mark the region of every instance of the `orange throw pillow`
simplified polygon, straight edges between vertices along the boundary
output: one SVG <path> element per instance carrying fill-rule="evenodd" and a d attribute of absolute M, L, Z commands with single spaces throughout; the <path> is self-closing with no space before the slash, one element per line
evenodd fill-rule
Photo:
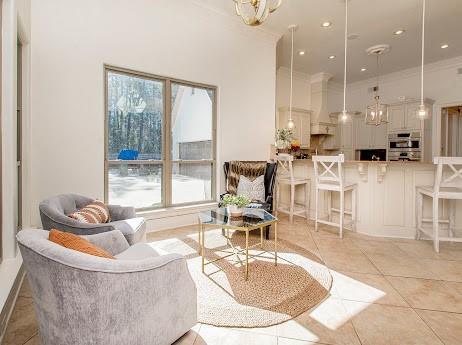
<path fill-rule="evenodd" d="M 74 234 L 60 231 L 53 229 L 49 233 L 49 240 L 62 246 L 66 248 L 74 250 L 91 255 L 111 259 L 115 259 L 115 257 L 103 249 L 96 246 L 87 240 Z"/>

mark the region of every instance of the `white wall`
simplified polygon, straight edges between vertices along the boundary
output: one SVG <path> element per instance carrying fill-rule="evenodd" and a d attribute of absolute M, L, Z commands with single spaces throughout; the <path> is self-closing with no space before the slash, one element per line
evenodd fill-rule
<path fill-rule="evenodd" d="M 294 70 L 293 85 L 293 107 L 311 110 L 311 75 L 298 71 Z M 281 66 L 277 71 L 276 102 L 277 108 L 282 107 L 288 107 L 290 100 L 290 69 Z M 343 106 L 343 85 L 330 81 L 328 85 L 328 102 L 327 107 L 329 112 L 340 111 Z"/>
<path fill-rule="evenodd" d="M 39 223 L 37 207 L 40 200 L 59 193 L 75 192 L 102 199 L 104 188 L 104 90 L 103 63 L 156 74 L 218 86 L 218 172 L 221 177 L 222 161 L 233 159 L 267 159 L 274 134 L 276 67 L 276 38 L 255 28 L 246 27 L 235 17 L 228 17 L 209 10 L 189 0 L 32 0 L 32 28 L 34 39 L 32 50 L 32 115 L 33 198 L 31 206 L 35 223 Z"/>
<path fill-rule="evenodd" d="M 2 47 L 2 98 L 1 109 L 2 137 L 2 234 L 3 260 L 0 266 L 0 309 L 3 307 L 20 267 L 22 260 L 17 248 L 15 236 L 17 229 L 17 204 L 18 200 L 17 189 L 16 146 L 16 138 L 17 70 L 17 41 L 19 37 L 23 43 L 23 78 L 24 82 L 23 89 L 23 135 L 24 139 L 23 154 L 24 163 L 23 168 L 24 173 L 23 180 L 23 201 L 24 209 L 29 209 L 29 158 L 28 154 L 29 148 L 28 138 L 30 137 L 29 110 L 29 85 L 28 81 L 30 68 L 29 64 L 30 50 L 30 4 L 28 0 L 4 0 L 2 4 L 2 32 L 3 36 Z M 28 227 L 30 219 L 27 212 L 23 212 L 23 225 Z"/>
<path fill-rule="evenodd" d="M 294 71 L 293 82 L 293 107 L 310 110 L 311 100 L 310 75 L 298 71 Z M 282 107 L 288 107 L 290 102 L 290 69 L 281 66 L 277 71 L 277 79 L 276 93 L 277 91 L 276 102 L 277 108 Z"/>

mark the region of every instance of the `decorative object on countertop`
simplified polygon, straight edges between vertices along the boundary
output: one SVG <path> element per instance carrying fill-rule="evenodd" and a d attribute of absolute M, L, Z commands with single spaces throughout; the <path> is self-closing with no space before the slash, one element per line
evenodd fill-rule
<path fill-rule="evenodd" d="M 231 216 L 236 217 L 242 216 L 244 208 L 249 205 L 251 201 L 247 196 L 243 195 L 239 195 L 225 194 L 221 202 L 222 206 L 227 208 Z"/>
<path fill-rule="evenodd" d="M 235 3 L 235 10 L 237 15 L 241 17 L 246 25 L 253 26 L 257 26 L 262 24 L 270 14 L 276 11 L 282 4 L 282 0 L 233 0 Z"/>
<path fill-rule="evenodd" d="M 344 160 L 344 154 L 336 156 L 313 156 L 313 160 L 316 188 L 315 198 L 316 202 L 315 219 L 315 231 L 318 231 L 318 223 L 339 227 L 339 236 L 343 239 L 343 229 L 345 225 L 344 218 L 346 214 L 351 216 L 351 230 L 355 230 L 356 222 L 356 210 L 357 188 L 357 184 L 353 183 L 346 183 L 344 180 L 344 172 L 343 168 Z M 327 191 L 328 205 L 328 220 L 319 219 L 319 195 L 322 190 Z M 339 209 L 332 208 L 332 192 L 339 192 L 340 196 L 340 205 Z M 345 210 L 345 193 L 351 191 L 352 197 L 351 206 L 351 210 Z M 332 222 L 332 215 L 333 211 L 339 213 L 339 223 Z"/>
<path fill-rule="evenodd" d="M 439 253 L 439 241 L 462 242 L 462 238 L 456 236 L 455 220 L 456 216 L 456 202 L 462 199 L 462 157 L 434 157 L 434 163 L 436 166 L 435 177 L 433 186 L 416 186 L 416 239 L 420 241 L 422 233 L 429 237 L 433 242 L 435 252 Z M 424 205 L 423 200 L 424 196 L 432 199 L 432 219 L 424 218 L 424 214 L 423 209 Z M 440 199 L 448 202 L 449 209 L 447 213 L 439 211 L 440 203 Z M 448 232 L 448 237 L 440 237 L 440 223 L 445 223 L 449 225 L 444 230 Z M 432 223 L 432 232 L 423 227 L 423 223 Z M 439 214 L 448 214 L 448 219 L 443 219 L 439 218 Z M 446 205 L 446 202 L 441 205 Z"/>
<path fill-rule="evenodd" d="M 310 215 L 310 205 L 311 183 L 310 179 L 295 177 L 293 170 L 293 164 L 294 157 L 288 154 L 280 154 L 276 157 L 280 168 L 280 172 L 277 177 L 277 195 L 276 210 L 285 213 L 289 214 L 289 220 L 292 224 L 294 215 L 303 216 L 308 220 Z M 290 186 L 290 203 L 287 208 L 281 207 L 280 202 L 281 188 L 283 185 Z M 295 199 L 296 189 L 297 186 L 304 186 L 304 199 L 303 203 L 296 203 Z"/>
<path fill-rule="evenodd" d="M 279 150 L 286 149 L 288 149 L 290 145 L 293 138 L 293 133 L 292 129 L 282 128 L 276 130 L 276 138 L 275 136 L 276 141 L 276 145 Z"/>
<path fill-rule="evenodd" d="M 425 45 L 425 27 L 426 5 L 426 0 L 423 0 L 422 15 L 422 30 L 421 53 L 421 87 L 420 94 L 421 96 L 419 108 L 416 111 L 416 117 L 421 120 L 428 119 L 430 112 L 424 101 L 424 67 Z"/>
<path fill-rule="evenodd" d="M 137 217 L 134 207 L 126 207 L 115 205 L 107 205 L 111 221 L 107 223 L 95 224 L 88 224 L 66 216 L 78 210 L 93 202 L 92 198 L 74 194 L 63 194 L 46 199 L 39 204 L 39 208 L 43 229 L 48 230 L 55 229 L 80 235 L 90 235 L 117 229 L 123 233 L 130 245 L 145 240 L 146 232 L 146 225 L 143 217 Z"/>
<path fill-rule="evenodd" d="M 223 166 L 224 170 L 226 191 L 227 194 L 237 194 L 237 189 L 239 182 L 240 175 L 243 175 L 252 180 L 259 176 L 264 175 L 265 197 L 263 202 L 259 203 L 252 203 L 247 206 L 250 208 L 259 208 L 271 213 L 273 212 L 273 195 L 274 185 L 277 169 L 277 162 L 253 161 L 233 161 L 231 162 L 225 162 Z M 269 238 L 269 227 L 266 227 L 266 237 Z M 223 198 L 224 194 L 220 197 Z"/>
<path fill-rule="evenodd" d="M 296 153 L 300 151 L 301 145 L 300 147 L 300 142 L 297 140 L 292 140 L 291 144 L 290 149 L 292 153 Z"/>
<path fill-rule="evenodd" d="M 366 110 L 366 114 L 365 119 L 366 124 L 371 125 L 379 126 L 381 124 L 389 122 L 389 109 L 388 105 L 380 102 L 379 89 L 379 57 L 386 53 L 390 50 L 390 46 L 386 44 L 382 44 L 371 47 L 366 50 L 367 54 L 371 56 L 376 56 L 377 64 L 377 85 L 373 87 L 374 95 L 374 103 L 368 106 Z"/>
<path fill-rule="evenodd" d="M 338 115 L 338 122 L 344 124 L 352 121 L 352 117 L 351 113 L 347 112 L 346 107 L 346 99 L 347 77 L 347 70 L 348 36 L 348 0 L 345 3 L 345 19 L 344 42 L 344 74 L 343 97 L 343 108 L 342 112 Z"/>

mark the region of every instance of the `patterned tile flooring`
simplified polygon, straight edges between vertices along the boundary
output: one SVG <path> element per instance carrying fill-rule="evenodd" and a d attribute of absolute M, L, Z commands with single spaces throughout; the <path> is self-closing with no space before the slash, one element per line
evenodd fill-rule
<path fill-rule="evenodd" d="M 348 345 L 352 344 L 373 345 L 405 345 L 409 344 L 424 345 L 451 345 L 462 344 L 462 244 L 443 244 L 439 255 L 434 253 L 430 242 L 424 241 L 372 238 L 347 231 L 343 240 L 339 239 L 337 230 L 331 227 L 321 227 L 318 233 L 314 231 L 313 223 L 297 217 L 291 225 L 286 218 L 282 218 L 279 227 L 280 237 L 304 247 L 319 256 L 330 269 L 334 279 L 331 295 L 315 308 L 292 320 L 276 326 L 250 329 L 222 328 L 198 324 L 174 344 L 177 345 L 308 345 L 313 344 Z M 39 341 L 31 294 L 28 285 L 24 282 L 4 339 L 4 345 L 39 345 Z M 172 238 L 197 231 L 195 226 L 148 234 L 148 241 L 152 242 Z"/>

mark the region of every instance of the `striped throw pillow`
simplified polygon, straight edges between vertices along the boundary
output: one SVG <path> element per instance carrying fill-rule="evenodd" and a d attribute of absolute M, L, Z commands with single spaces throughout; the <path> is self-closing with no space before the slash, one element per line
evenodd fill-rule
<path fill-rule="evenodd" d="M 96 200 L 91 203 L 73 213 L 68 215 L 69 217 L 74 219 L 83 223 L 94 224 L 106 223 L 110 221 L 110 216 L 108 207 L 101 201 Z"/>

